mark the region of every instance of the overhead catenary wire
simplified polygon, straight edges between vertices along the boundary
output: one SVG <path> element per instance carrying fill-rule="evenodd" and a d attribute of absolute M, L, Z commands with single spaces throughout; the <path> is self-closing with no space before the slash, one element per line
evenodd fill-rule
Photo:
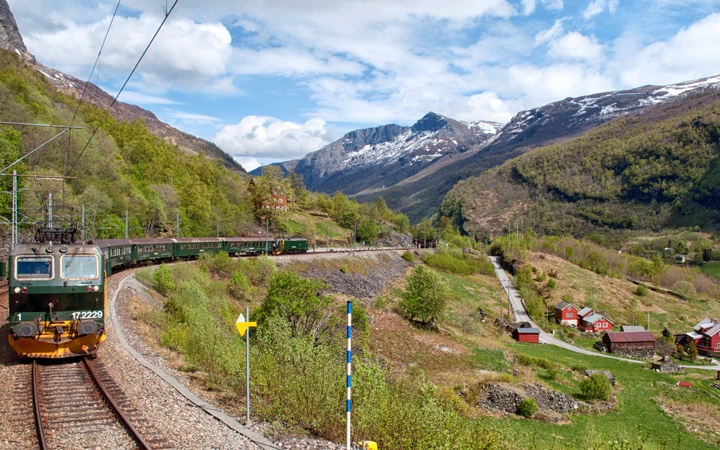
<path fill-rule="evenodd" d="M 107 29 L 93 66 L 84 87 L 80 98 L 71 120 L 71 126 L 74 121 L 76 117 L 83 100 L 86 94 L 88 86 L 97 67 L 105 44 L 106 42 L 115 18 L 119 9 L 120 4 L 122 0 L 118 0 L 114 11 Z"/>
<path fill-rule="evenodd" d="M 84 99 L 94 72 L 98 66 L 101 55 L 118 11 L 122 0 L 118 0 L 109 24 L 99 50 L 93 66 L 87 80 L 84 85 L 82 93 L 73 114 L 70 124 L 71 127 L 75 120 L 81 105 Z M 68 144 L 64 164 L 67 169 L 69 155 L 71 146 L 71 139 L 72 133 L 68 133 Z M 63 194 L 65 187 L 63 183 Z"/>
<path fill-rule="evenodd" d="M 89 146 L 92 140 L 102 124 L 107 118 L 110 113 L 110 111 L 125 88 L 141 62 L 177 4 L 180 0 L 175 0 L 171 7 L 165 14 L 163 19 L 135 65 L 111 103 L 107 108 L 92 134 L 76 159 L 66 173 L 66 177 L 70 175 Z"/>

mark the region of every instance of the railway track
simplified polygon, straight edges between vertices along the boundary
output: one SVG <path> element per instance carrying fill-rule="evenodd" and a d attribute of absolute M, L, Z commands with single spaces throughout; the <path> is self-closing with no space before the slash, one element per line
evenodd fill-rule
<path fill-rule="evenodd" d="M 77 362 L 57 364 L 36 361 L 32 362 L 32 397 L 36 426 L 38 447 L 43 450 L 50 449 L 79 448 L 96 448 L 95 442 L 112 442 L 115 449 L 150 449 L 171 448 L 161 432 L 149 428 L 143 429 L 143 435 L 135 424 L 144 422 L 142 412 L 130 409 L 123 411 L 123 406 L 129 405 L 128 400 L 117 386 L 99 361 L 86 358 Z"/>

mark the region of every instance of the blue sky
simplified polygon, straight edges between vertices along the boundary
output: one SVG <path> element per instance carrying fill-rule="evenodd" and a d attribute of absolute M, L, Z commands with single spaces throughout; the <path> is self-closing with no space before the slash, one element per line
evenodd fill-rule
<path fill-rule="evenodd" d="M 352 130 L 392 123 L 411 125 L 430 110 L 463 121 L 488 120 L 506 122 L 519 111 L 569 97 L 652 84 L 668 84 L 720 74 L 720 1 L 670 0 L 482 0 L 180 0 L 120 100 L 151 110 L 162 120 L 188 133 L 213 141 L 250 171 L 261 164 L 302 157 Z M 8 0 L 29 51 L 43 64 L 87 80 L 118 0 Z M 114 97 L 174 0 L 123 0 L 92 80 Z"/>

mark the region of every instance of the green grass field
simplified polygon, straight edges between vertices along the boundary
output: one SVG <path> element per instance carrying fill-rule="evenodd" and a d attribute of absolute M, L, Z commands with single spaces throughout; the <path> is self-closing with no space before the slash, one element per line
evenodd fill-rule
<path fill-rule="evenodd" d="M 713 261 L 704 265 L 700 268 L 702 272 L 714 277 L 719 278 L 720 280 L 720 261 Z"/>
<path fill-rule="evenodd" d="M 574 443 L 579 446 L 601 448 L 604 442 L 610 448 L 613 441 L 644 442 L 645 448 L 672 449 L 690 448 L 697 449 L 716 449 L 720 444 L 720 435 L 715 434 L 713 442 L 704 442 L 668 415 L 659 405 L 659 398 L 675 399 L 682 403 L 720 403 L 720 390 L 709 388 L 715 372 L 699 371 L 683 375 L 670 375 L 654 372 L 645 365 L 627 363 L 605 358 L 593 357 L 572 352 L 556 347 L 544 345 L 514 344 L 513 348 L 517 353 L 548 359 L 567 369 L 577 365 L 597 370 L 609 370 L 617 379 L 616 393 L 618 402 L 615 411 L 600 415 L 575 414 L 570 417 L 572 425 L 557 425 L 531 420 L 505 419 L 513 427 L 537 440 L 537 448 L 553 448 L 553 442 Z M 693 389 L 676 387 L 676 383 L 681 380 L 692 381 Z"/>

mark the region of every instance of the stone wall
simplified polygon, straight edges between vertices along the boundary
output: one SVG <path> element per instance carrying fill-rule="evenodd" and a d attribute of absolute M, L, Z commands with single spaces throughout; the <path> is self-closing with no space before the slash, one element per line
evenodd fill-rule
<path fill-rule="evenodd" d="M 615 406 L 613 402 L 601 402 L 589 403 L 577 400 L 571 396 L 542 386 L 534 383 L 525 383 L 518 385 L 502 382 L 491 382 L 484 384 L 475 403 L 477 407 L 491 411 L 495 411 L 510 414 L 517 414 L 520 405 L 525 398 L 534 398 L 538 406 L 540 412 L 550 412 L 563 415 L 575 412 L 590 413 L 600 413 L 613 410 Z"/>

